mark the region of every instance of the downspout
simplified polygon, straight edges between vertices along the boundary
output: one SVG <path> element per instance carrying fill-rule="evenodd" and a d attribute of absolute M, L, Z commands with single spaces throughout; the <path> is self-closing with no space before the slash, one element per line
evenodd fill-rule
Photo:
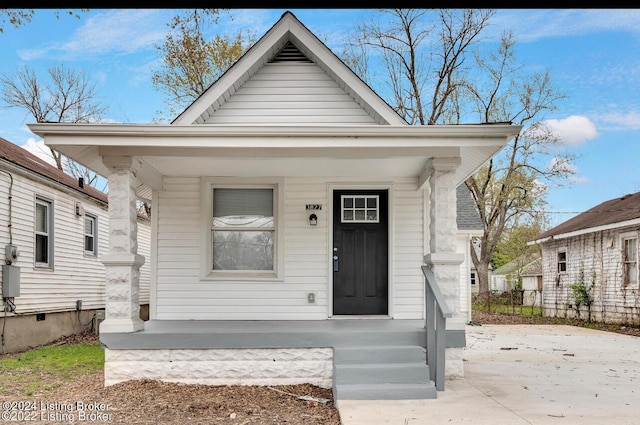
<path fill-rule="evenodd" d="M 12 245 L 12 193 L 13 179 L 12 175 L 8 172 L 4 170 L 0 170 L 2 172 L 9 176 L 10 183 L 8 191 L 8 218 L 7 222 L 9 238 L 9 244 Z M 7 319 L 7 315 L 6 302 L 11 302 L 3 297 L 3 304 L 2 309 L 4 314 L 3 317 L 3 322 L 2 329 L 0 333 L 0 339 L 2 354 L 5 354 L 5 328 Z"/>

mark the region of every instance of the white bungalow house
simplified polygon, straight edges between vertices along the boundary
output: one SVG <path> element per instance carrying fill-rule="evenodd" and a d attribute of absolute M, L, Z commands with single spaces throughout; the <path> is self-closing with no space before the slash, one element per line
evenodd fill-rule
<path fill-rule="evenodd" d="M 584 319 L 590 318 L 605 322 L 639 324 L 640 320 L 640 280 L 638 274 L 638 238 L 640 234 L 640 192 L 608 200 L 542 233 L 532 243 L 540 244 L 542 251 L 542 269 L 544 313 L 548 316 L 573 317 L 577 315 Z M 580 302 L 580 292 L 588 294 L 592 301 L 590 310 L 585 302 Z"/>
<path fill-rule="evenodd" d="M 541 259 L 541 255 L 537 252 L 533 253 L 526 253 L 494 270 L 491 274 L 491 290 L 499 293 L 512 291 L 518 289 L 523 291 L 521 295 L 522 299 L 517 298 L 513 300 L 519 304 L 540 306 L 542 286 Z"/>
<path fill-rule="evenodd" d="M 456 188 L 521 130 L 510 124 L 410 126 L 288 11 L 259 41 L 171 124 L 32 124 L 28 126 L 49 145 L 109 178 L 109 251 L 101 258 L 107 270 L 107 307 L 100 333 L 106 351 L 105 384 L 140 378 L 211 384 L 276 384 L 307 383 L 333 388 L 335 399 L 434 398 L 445 376 L 462 376 L 466 315 L 459 275 L 464 257 L 456 241 Z M 133 200 L 138 189 L 152 191 L 151 256 L 145 259 L 137 250 Z M 138 268 L 147 262 L 151 265 L 150 321 L 144 323 L 138 319 Z"/>
<path fill-rule="evenodd" d="M 97 310 L 105 310 L 105 268 L 99 257 L 109 251 L 107 196 L 102 192 L 70 176 L 24 149 L 0 137 L 0 244 L 5 254 L 0 291 L 2 295 L 1 338 L 1 353 L 19 351 L 51 342 L 63 336 L 83 331 L 97 324 L 93 320 Z M 148 314 L 150 269 L 148 265 L 141 268 L 138 302 L 143 306 L 143 319 Z M 147 256 L 150 251 L 150 224 L 148 219 L 138 218 L 139 240 L 137 250 Z"/>
<path fill-rule="evenodd" d="M 477 272 L 471 256 L 471 250 L 475 248 L 474 241 L 478 238 L 482 236 L 484 227 L 482 220 L 476 206 L 466 185 L 463 183 L 456 188 L 456 211 L 458 253 L 459 252 L 464 254 L 464 259 L 461 264 L 460 279 L 462 313 L 466 313 L 468 322 L 472 320 L 472 295 L 478 292 Z"/>

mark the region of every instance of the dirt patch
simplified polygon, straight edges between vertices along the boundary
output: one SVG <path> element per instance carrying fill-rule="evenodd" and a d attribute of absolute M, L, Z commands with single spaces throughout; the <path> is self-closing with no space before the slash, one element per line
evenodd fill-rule
<path fill-rule="evenodd" d="M 111 414 L 109 423 L 130 425 L 143 424 L 164 424 L 168 425 L 199 424 L 279 424 L 340 425 L 339 413 L 331 401 L 324 403 L 299 398 L 291 394 L 322 399 L 332 399 L 332 391 L 309 385 L 276 386 L 271 388 L 258 386 L 222 386 L 190 385 L 149 380 L 123 382 L 109 387 L 104 387 L 103 374 L 101 370 L 61 386 L 46 397 L 47 401 L 95 403 L 105 404 L 107 410 L 102 410 L 103 415 Z"/>
<path fill-rule="evenodd" d="M 584 327 L 596 330 L 618 333 L 640 337 L 640 327 L 636 326 L 615 324 L 610 324 L 594 322 L 589 322 L 585 320 L 571 319 L 567 319 L 555 317 L 544 317 L 540 316 L 526 317 L 522 317 L 518 315 L 499 313 L 488 313 L 476 310 L 473 310 L 471 324 L 501 324 L 505 325 L 516 324 L 533 324 L 568 325 Z"/>
<path fill-rule="evenodd" d="M 24 396 L 24 387 L 17 376 L 14 384 L 0 390 L 0 401 L 36 401 L 37 418 L 23 423 L 54 424 L 71 424 L 66 407 L 70 403 L 75 423 L 101 423 L 129 425 L 228 424 L 248 425 L 253 424 L 324 425 L 341 425 L 339 414 L 333 403 L 332 390 L 310 385 L 294 385 L 269 387 L 259 386 L 224 386 L 190 385 L 149 380 L 124 382 L 104 388 L 104 376 L 102 370 L 80 376 L 69 382 L 59 377 L 39 374 L 38 379 L 48 384 L 30 396 Z M 59 345 L 98 340 L 94 333 L 85 333 L 64 338 L 53 345 Z M 78 402 L 105 410 L 85 410 L 93 420 L 79 420 Z M 58 409 L 44 411 L 41 407 L 41 402 L 47 404 L 58 403 Z M 18 357 L 20 354 L 10 354 L 1 357 Z"/>

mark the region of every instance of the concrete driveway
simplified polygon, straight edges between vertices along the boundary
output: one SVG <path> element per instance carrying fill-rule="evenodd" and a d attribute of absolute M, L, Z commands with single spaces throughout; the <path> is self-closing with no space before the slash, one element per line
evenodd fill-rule
<path fill-rule="evenodd" d="M 480 326 L 467 326 L 467 346 L 465 350 L 465 377 L 447 380 L 444 392 L 439 392 L 437 400 L 385 401 L 340 401 L 338 407 L 343 425 L 397 424 L 402 425 L 436 424 L 539 425 L 553 424 L 572 425 L 640 425 L 640 338 L 636 337 L 569 326 L 551 325 L 484 325 Z"/>

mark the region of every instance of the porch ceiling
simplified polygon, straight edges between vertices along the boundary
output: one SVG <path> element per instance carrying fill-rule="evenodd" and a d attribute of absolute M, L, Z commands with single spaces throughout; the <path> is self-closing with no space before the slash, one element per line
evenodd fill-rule
<path fill-rule="evenodd" d="M 321 176 L 344 177 L 419 177 L 431 157 L 460 157 L 461 164 L 456 171 L 458 183 L 463 181 L 518 133 L 520 127 L 506 124 L 445 126 L 227 126 L 192 125 L 188 126 L 106 124 L 30 124 L 32 131 L 43 137 L 46 144 L 102 175 L 109 174 L 101 159 L 106 156 L 131 156 L 140 159 L 143 170 L 138 177 L 145 184 L 157 186 L 161 176 L 297 176 L 306 177 Z"/>

